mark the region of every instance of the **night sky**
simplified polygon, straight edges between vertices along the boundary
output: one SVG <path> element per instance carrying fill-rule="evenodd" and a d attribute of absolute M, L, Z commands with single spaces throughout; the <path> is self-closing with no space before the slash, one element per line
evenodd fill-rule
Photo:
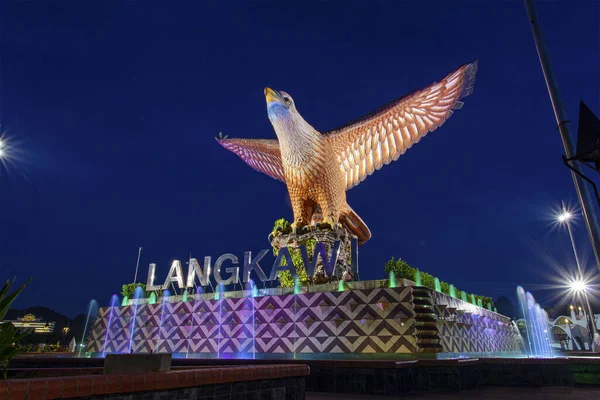
<path fill-rule="evenodd" d="M 148 262 L 158 263 L 157 277 L 164 279 L 171 260 L 232 252 L 242 259 L 243 251 L 270 248 L 266 238 L 277 218 L 293 219 L 285 185 L 253 170 L 213 140 L 220 130 L 231 137 L 276 138 L 266 114 L 263 87 L 268 86 L 291 93 L 302 116 L 320 131 L 335 128 L 413 90 L 431 84 L 464 63 L 480 59 L 475 91 L 447 123 L 348 193 L 348 202 L 372 230 L 373 237 L 360 251 L 361 279 L 382 279 L 384 263 L 393 255 L 466 291 L 489 296 L 513 295 L 517 283 L 534 290 L 558 275 L 552 267 L 574 264 L 566 231 L 552 227 L 552 214 L 563 200 L 577 204 L 571 177 L 561 159 L 563 149 L 522 1 L 389 2 L 168 2 L 2 2 L 0 9 L 0 125 L 15 147 L 15 160 L 0 174 L 0 278 L 35 279 L 14 306 L 44 305 L 71 316 L 84 311 L 91 297 L 106 305 L 111 295 L 133 279 L 138 246 L 143 246 L 139 280 L 145 282 Z M 576 125 L 580 99 L 600 115 L 599 1 L 537 2 L 538 12 L 573 129 Z M 592 270 L 591 250 L 581 217 L 576 228 L 576 239 Z M 548 291 L 538 291 L 541 299 L 553 294 Z M 270 271 L 272 257 L 263 266 Z"/>

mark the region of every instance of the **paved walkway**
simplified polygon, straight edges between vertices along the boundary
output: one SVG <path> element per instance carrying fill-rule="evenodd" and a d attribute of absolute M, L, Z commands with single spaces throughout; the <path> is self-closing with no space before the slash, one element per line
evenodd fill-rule
<path fill-rule="evenodd" d="M 417 399 L 433 400 L 474 399 L 502 400 L 506 399 L 513 400 L 550 400 L 583 399 L 587 400 L 596 399 L 600 399 L 600 388 L 527 388 L 505 387 L 488 387 L 481 389 L 446 393 L 442 392 L 430 393 L 424 392 L 398 397 L 343 394 L 323 393 L 307 393 L 306 400 L 359 400 L 378 399 L 382 400 Z"/>

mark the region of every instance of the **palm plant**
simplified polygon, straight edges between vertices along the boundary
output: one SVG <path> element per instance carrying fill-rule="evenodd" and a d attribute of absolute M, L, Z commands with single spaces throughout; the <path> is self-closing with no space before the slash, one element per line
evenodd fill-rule
<path fill-rule="evenodd" d="M 21 348 L 17 346 L 18 342 L 29 333 L 28 331 L 22 332 L 10 323 L 3 323 L 2 321 L 10 307 L 16 298 L 23 290 L 32 279 L 31 277 L 29 280 L 10 294 L 8 292 L 15 280 L 7 280 L 6 282 L 0 291 L 0 367 L 2 371 L 1 379 L 7 379 L 8 362 L 17 355 L 22 352 Z"/>

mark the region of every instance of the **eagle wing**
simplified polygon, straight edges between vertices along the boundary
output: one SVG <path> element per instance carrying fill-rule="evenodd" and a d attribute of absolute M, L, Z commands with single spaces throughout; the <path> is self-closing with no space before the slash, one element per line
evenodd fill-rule
<path fill-rule="evenodd" d="M 217 137 L 216 140 L 225 148 L 231 151 L 240 157 L 245 162 L 254 169 L 278 180 L 285 182 L 280 150 L 278 141 L 273 139 L 259 139 L 223 138 Z"/>
<path fill-rule="evenodd" d="M 375 171 L 395 160 L 425 135 L 441 126 L 452 115 L 453 111 L 461 108 L 463 104 L 460 100 L 472 93 L 477 69 L 477 59 L 473 62 L 463 65 L 440 81 L 398 99 L 359 119 L 334 130 L 324 133 L 330 147 L 334 150 L 346 181 L 346 190 L 356 186 Z"/>

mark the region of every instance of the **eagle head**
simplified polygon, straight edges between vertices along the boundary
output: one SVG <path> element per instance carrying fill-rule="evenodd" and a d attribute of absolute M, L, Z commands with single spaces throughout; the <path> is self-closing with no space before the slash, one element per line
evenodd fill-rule
<path fill-rule="evenodd" d="M 293 99 L 289 94 L 283 91 L 277 91 L 267 87 L 264 90 L 267 106 L 268 115 L 271 120 L 282 118 L 288 118 L 293 117 L 293 114 L 297 113 Z"/>

